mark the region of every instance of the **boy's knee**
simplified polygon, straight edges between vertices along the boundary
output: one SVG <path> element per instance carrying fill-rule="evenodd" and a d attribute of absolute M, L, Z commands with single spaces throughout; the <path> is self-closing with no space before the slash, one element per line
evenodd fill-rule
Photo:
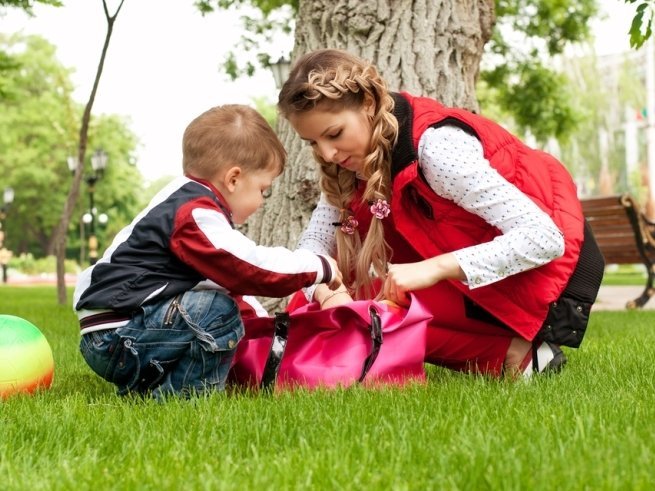
<path fill-rule="evenodd" d="M 203 332 L 209 334 L 216 342 L 220 351 L 230 350 L 235 348 L 238 342 L 243 337 L 244 329 L 238 305 L 234 299 L 227 295 L 217 291 L 209 290 L 196 292 L 187 292 L 181 300 L 182 312 L 188 325 L 193 329 L 198 328 Z"/>

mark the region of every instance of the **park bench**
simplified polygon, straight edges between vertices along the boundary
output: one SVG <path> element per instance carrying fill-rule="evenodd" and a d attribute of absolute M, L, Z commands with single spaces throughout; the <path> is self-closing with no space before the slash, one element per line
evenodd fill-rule
<path fill-rule="evenodd" d="M 653 224 L 648 222 L 631 196 L 627 194 L 590 198 L 581 200 L 584 214 L 591 227 L 599 247 L 605 259 L 606 264 L 645 264 L 647 273 L 646 285 L 642 294 L 635 299 L 627 302 L 626 308 L 635 309 L 643 307 L 655 292 L 653 286 L 655 278 L 655 239 L 653 235 Z"/>

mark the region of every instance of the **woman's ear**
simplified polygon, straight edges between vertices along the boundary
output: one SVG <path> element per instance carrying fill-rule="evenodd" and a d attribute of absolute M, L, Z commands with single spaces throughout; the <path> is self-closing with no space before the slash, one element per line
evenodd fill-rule
<path fill-rule="evenodd" d="M 364 96 L 363 107 L 364 111 L 367 115 L 367 116 L 371 117 L 375 114 L 376 108 L 376 104 L 374 98 L 369 94 L 365 94 Z"/>
<path fill-rule="evenodd" d="M 226 189 L 231 193 L 235 191 L 239 179 L 243 174 L 242 169 L 238 166 L 233 166 L 226 171 L 223 176 L 222 182 Z"/>

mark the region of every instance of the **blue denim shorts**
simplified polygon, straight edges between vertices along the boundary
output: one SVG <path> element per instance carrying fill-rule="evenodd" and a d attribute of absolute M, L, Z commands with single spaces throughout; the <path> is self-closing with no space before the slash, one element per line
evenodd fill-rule
<path fill-rule="evenodd" d="M 99 375 L 117 386 L 119 394 L 135 393 L 151 394 L 158 399 L 172 394 L 186 396 L 207 391 L 223 390 L 228 372 L 239 341 L 244 336 L 244 327 L 237 304 L 231 297 L 215 290 L 188 291 L 187 293 L 160 302 L 144 305 L 125 326 L 115 329 L 96 331 L 83 335 L 80 345 L 82 355 L 91 368 Z"/>

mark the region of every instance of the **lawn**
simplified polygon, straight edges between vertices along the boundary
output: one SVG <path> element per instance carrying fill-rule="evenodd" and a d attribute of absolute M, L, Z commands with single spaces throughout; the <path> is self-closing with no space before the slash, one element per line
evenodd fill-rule
<path fill-rule="evenodd" d="M 205 489 L 210 490 L 300 489 L 497 490 L 650 490 L 655 488 L 655 311 L 595 312 L 583 347 L 566 351 L 570 362 L 560 375 L 516 382 L 463 375 L 430 366 L 427 384 L 380 390 L 352 389 L 329 391 L 282 393 L 274 396 L 250 394 L 218 394 L 204 398 L 171 401 L 165 404 L 116 397 L 111 386 L 97 377 L 85 365 L 77 349 L 79 335 L 72 309 L 55 305 L 55 287 L 24 288 L 0 286 L 0 313 L 20 316 L 40 327 L 52 345 L 56 366 L 54 386 L 33 396 L 17 396 L 0 403 L 0 490 L 126 489 L 155 490 Z"/>
<path fill-rule="evenodd" d="M 647 273 L 645 267 L 642 265 L 610 265 L 605 272 L 603 279 L 603 285 L 613 286 L 622 285 L 632 285 L 645 286 L 647 277 Z"/>

